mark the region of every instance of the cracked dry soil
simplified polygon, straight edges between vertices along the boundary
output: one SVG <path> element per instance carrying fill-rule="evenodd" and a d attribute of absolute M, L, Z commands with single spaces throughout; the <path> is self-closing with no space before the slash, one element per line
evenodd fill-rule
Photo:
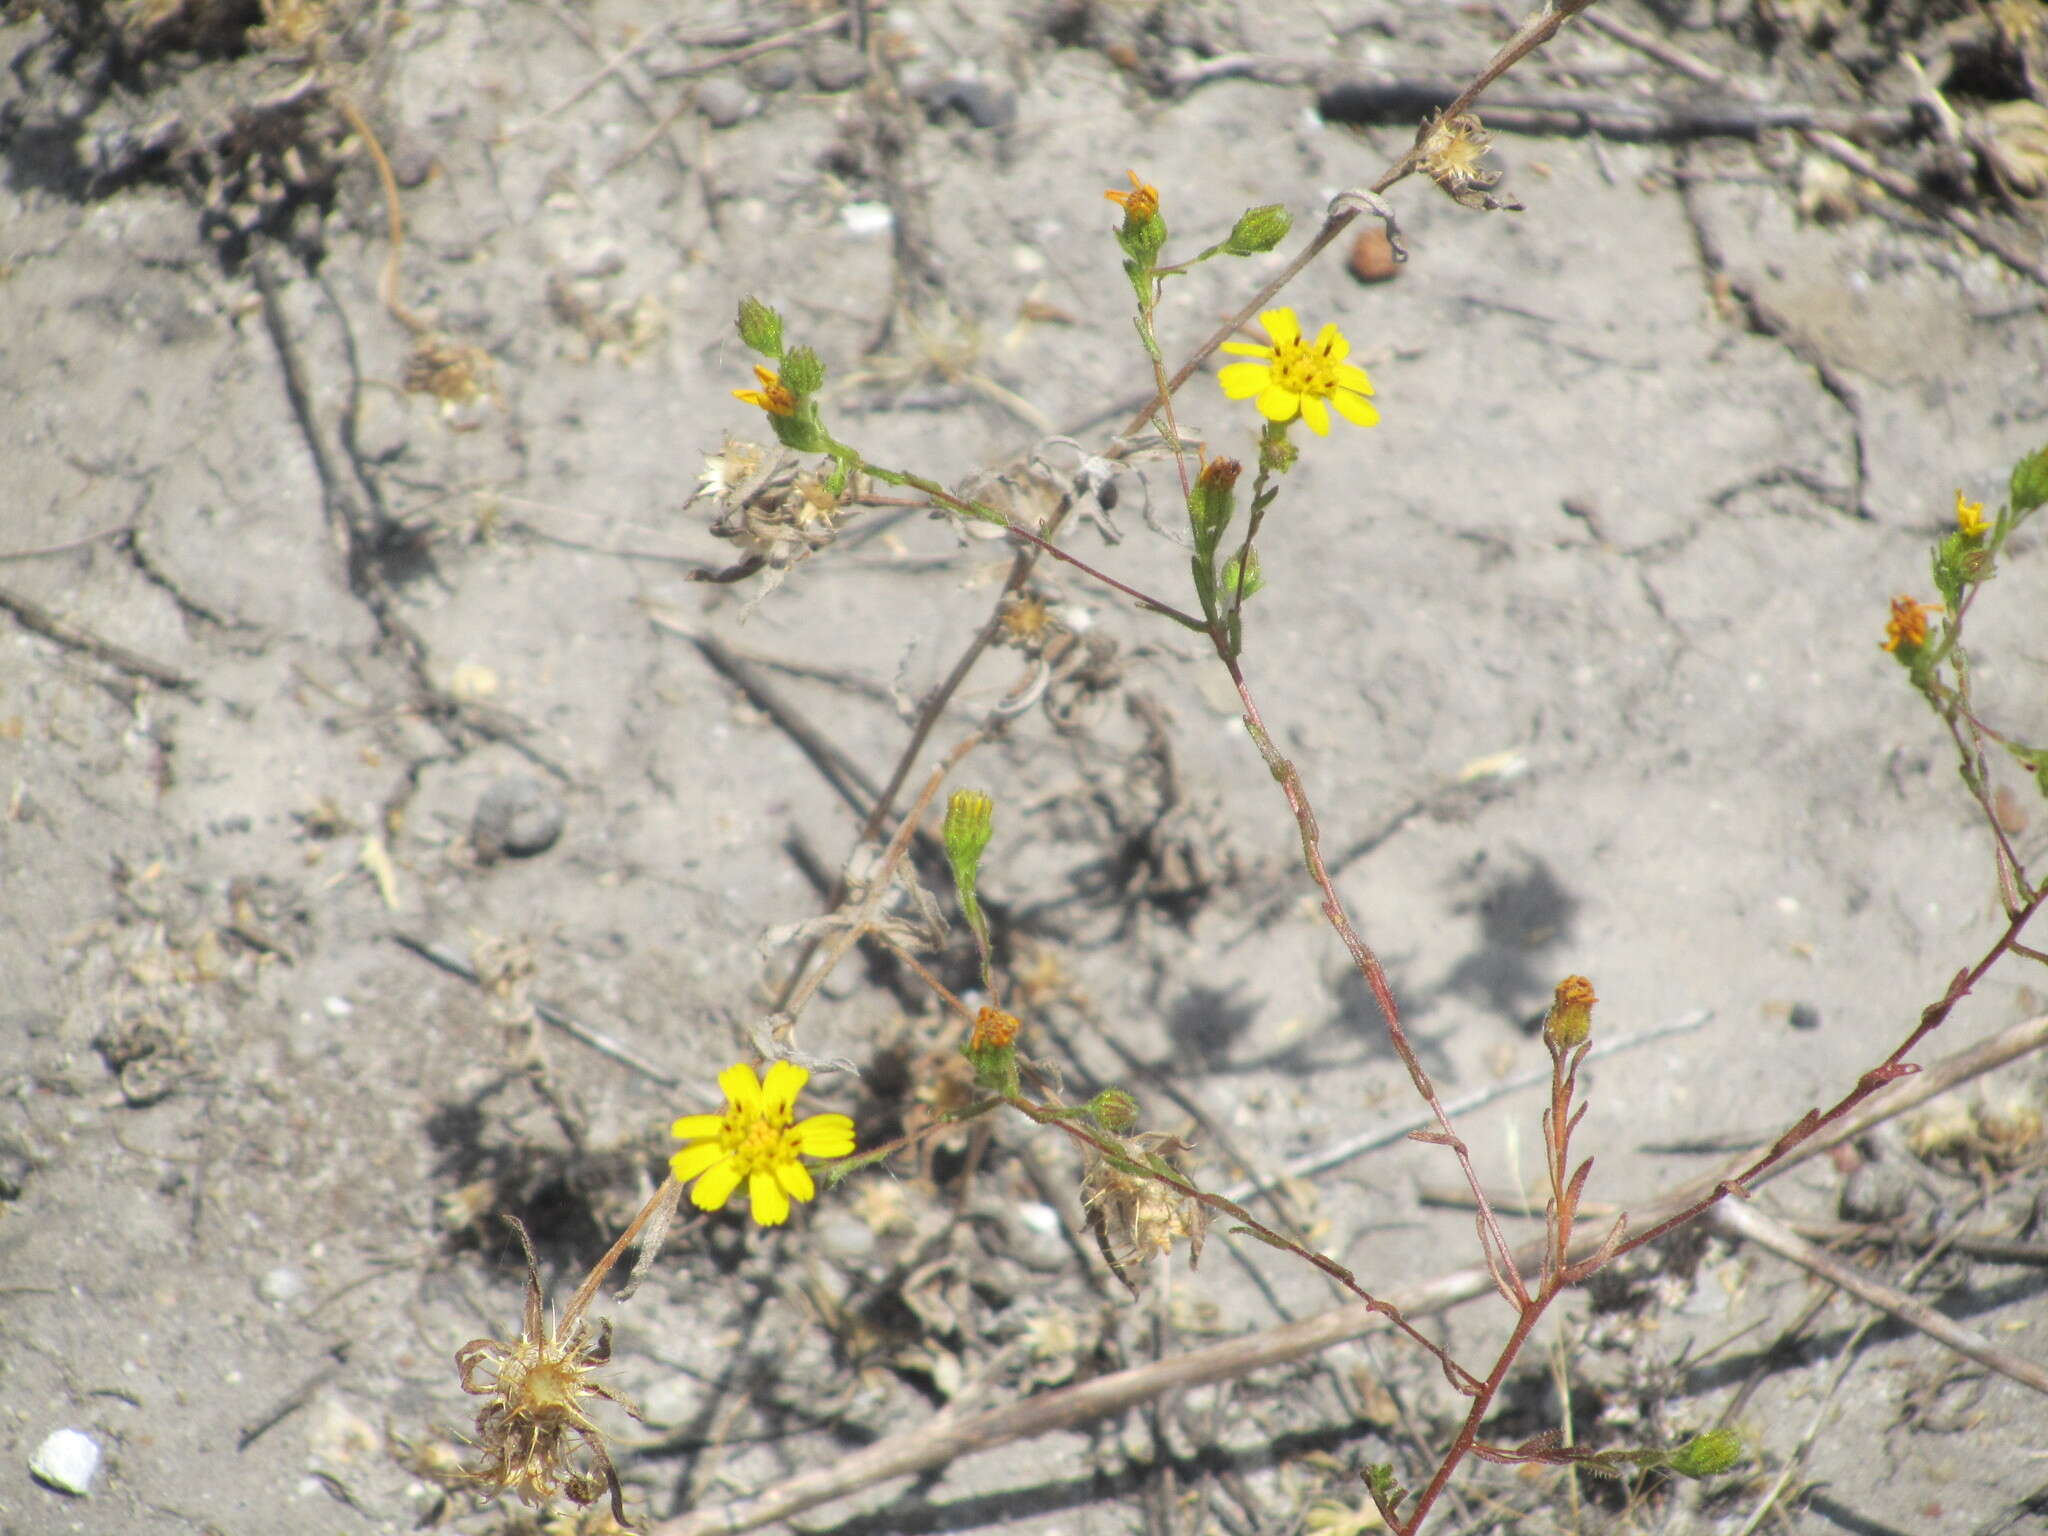
<path fill-rule="evenodd" d="M 755 292 L 830 364 L 838 432 L 943 481 L 1101 450 L 1146 387 L 1101 191 L 1140 169 L 1190 250 L 1254 203 L 1285 202 L 1299 229 L 1401 152 L 1436 83 L 1476 70 L 1507 32 L 1485 9 L 1355 0 L 1318 7 L 985 0 L 879 9 L 808 4 L 44 2 L 5 10 L 0 145 L 0 1518 L 7 1535 L 537 1530 L 535 1517 L 450 1496 L 444 1455 L 469 1418 L 452 1353 L 517 1323 L 522 1270 L 500 1212 L 532 1226 L 551 1291 L 566 1291 L 653 1186 L 674 1115 L 706 1108 L 790 960 L 763 935 L 816 914 L 925 697 L 992 609 L 1010 550 L 913 511 L 871 510 L 773 592 L 689 580 L 732 559 L 688 501 L 704 453 L 757 426 L 730 317 Z M 1370 288 L 1325 258 L 1287 293 L 1307 322 L 1338 321 L 1377 381 L 1382 425 L 1309 443 L 1270 533 L 1246 667 L 1316 803 L 1332 865 L 1448 1097 L 1502 1084 L 1541 1059 L 1527 1026 L 1564 973 L 1594 977 L 1606 1032 L 1711 1017 L 1599 1062 L 1579 1149 L 1597 1155 L 1593 1199 L 1641 1203 L 1847 1087 L 1996 932 L 1990 854 L 1935 727 L 1877 646 L 1889 597 L 1917 590 L 1956 489 L 1995 503 L 2012 460 L 2048 439 L 2041 291 L 1940 218 L 1837 175 L 1794 133 L 1671 132 L 1666 117 L 1737 99 L 1895 116 L 1888 164 L 1933 152 L 1899 60 L 1916 48 L 1956 100 L 2002 88 L 1963 9 L 1697 6 L 1612 11 L 1741 85 L 1735 98 L 1581 24 L 1499 86 L 1498 151 L 1522 213 L 1479 215 L 1409 181 L 1392 193 L 1412 260 Z M 964 774 L 1001 807 L 985 881 L 1033 1039 L 1075 1096 L 1121 1082 L 1223 1188 L 1401 1116 L 1408 1090 L 1308 893 L 1283 804 L 1195 647 L 1084 581 L 1039 573 L 1076 659 Z M 828 1193 L 781 1232 L 692 1218 L 617 1323 L 612 1383 L 646 1413 L 607 1420 L 635 1510 L 657 1521 L 756 1492 L 979 1392 L 996 1402 L 1331 1306 L 1318 1276 L 1226 1233 L 1133 1303 L 1086 1248 L 1068 1150 L 1011 1125 Z M 1903 1330 L 1867 1338 L 1846 1391 L 1825 1390 L 1862 1312 L 1761 1253 L 1718 1238 L 1671 1246 L 1562 1316 L 1509 1393 L 1498 1439 L 1559 1424 L 1558 1363 L 1586 1443 L 1674 1438 L 1733 1410 L 1765 1470 L 1709 1487 L 1567 1485 L 1474 1466 L 1445 1530 L 1732 1530 L 1812 1432 L 1782 1529 L 1914 1534 L 2038 1529 L 2043 1403 Z M 1305 1360 L 872 1490 L 804 1517 L 818 1531 L 1285 1532 L 1361 1507 L 1360 1462 L 1412 1458 L 1460 1410 L 1440 1376 L 1382 1341 L 1353 1340 Z M 1379 1291 L 1474 1261 L 1469 1216 L 1434 1204 L 1442 1154 L 1398 1140 L 1285 1189 L 1285 1216 Z M 801 1048 L 858 1067 L 813 1085 L 873 1143 L 903 1124 L 952 1045 L 951 1026 L 899 967 L 846 964 L 804 1018 Z M 1771 1188 L 1777 1215 L 2026 1232 L 2040 1172 L 1921 1160 L 1897 1127 Z M 1974 616 L 1985 714 L 2048 736 L 2048 563 L 2019 549 Z M 2040 1267 L 1953 1253 L 1919 1278 L 1920 1294 L 2022 1356 L 2043 1357 Z M 1142 586 L 1179 591 L 1171 469 L 1148 459 L 1074 546 Z M 1537 1166 L 1536 1095 L 1517 1090 L 1461 1122 L 1487 1178 L 1511 1190 Z M 1271 267 L 1205 265 L 1170 288 L 1161 340 L 1177 362 Z M 2011 964 L 1983 983 L 1932 1045 L 1940 1054 L 2041 1011 L 2044 984 Z M 28 1458 L 63 1427 L 91 1434 L 104 1460 L 82 1498 L 31 1480 Z M 1030 674 L 1001 650 L 976 670 L 916 770 Z M 1250 429 L 1204 376 L 1182 396 L 1183 429 L 1242 456 Z M 1488 1360 L 1506 1317 L 1485 1299 L 1432 1322 L 1455 1349 Z M 2017 250 L 2040 250 L 2039 212 L 1961 199 Z M 375 129 L 406 226 L 395 267 L 378 168 L 351 113 Z M 2039 1066 L 1958 1099 L 2039 1102 Z M 1331 105 L 1363 81 L 1395 103 L 1343 124 Z"/>

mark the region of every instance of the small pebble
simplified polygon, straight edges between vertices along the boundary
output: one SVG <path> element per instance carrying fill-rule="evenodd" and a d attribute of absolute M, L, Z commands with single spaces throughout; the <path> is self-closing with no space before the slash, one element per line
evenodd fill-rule
<path fill-rule="evenodd" d="M 551 790 L 530 777 L 514 775 L 495 780 L 481 795 L 472 821 L 471 840 L 479 857 L 488 862 L 504 855 L 523 857 L 537 855 L 552 847 L 562 832 L 566 817 L 565 806 Z"/>
<path fill-rule="evenodd" d="M 1851 1222 L 1878 1223 L 1893 1221 L 1907 1213 L 1914 1185 L 1904 1172 L 1890 1162 L 1866 1162 L 1844 1178 L 1838 1197 L 1837 1212 L 1840 1219 Z"/>
<path fill-rule="evenodd" d="M 1012 92 L 993 86 L 982 80 L 965 80 L 956 83 L 951 93 L 951 103 L 977 128 L 998 129 L 1013 126 L 1018 116 L 1017 99 Z"/>
<path fill-rule="evenodd" d="M 1798 1002 L 1793 1005 L 1789 1013 L 1788 1022 L 1793 1029 L 1805 1031 L 1818 1028 L 1822 1022 L 1819 1008 L 1808 1002 Z"/>
<path fill-rule="evenodd" d="M 731 127 L 750 115 L 756 109 L 757 101 L 752 92 L 737 80 L 721 77 L 704 80 L 697 90 L 696 104 L 699 111 L 713 127 L 721 129 Z"/>
<path fill-rule="evenodd" d="M 88 1494 L 101 1460 L 101 1450 L 94 1438 L 82 1430 L 67 1428 L 53 1432 L 45 1439 L 30 1459 L 29 1471 L 36 1480 L 57 1491 L 77 1496 Z"/>
<path fill-rule="evenodd" d="M 259 1278 L 256 1287 L 257 1295 L 268 1304 L 282 1305 L 301 1297 L 307 1291 L 307 1280 L 302 1271 L 289 1266 L 278 1266 L 268 1271 Z"/>
<path fill-rule="evenodd" d="M 818 89 L 828 92 L 837 92 L 849 89 L 863 81 L 868 75 L 868 62 L 862 51 L 842 39 L 823 39 L 811 50 L 808 61 L 811 78 Z"/>
<path fill-rule="evenodd" d="M 1351 273 L 1360 283 L 1376 283 L 1390 280 L 1398 274 L 1399 268 L 1388 236 L 1382 227 L 1375 226 L 1362 231 L 1352 243 L 1348 264 Z"/>
<path fill-rule="evenodd" d="M 894 221 L 893 211 L 888 204 L 877 202 L 853 202 L 842 208 L 840 216 L 843 227 L 852 235 L 869 236 L 885 233 L 892 228 Z"/>
<path fill-rule="evenodd" d="M 743 77 L 757 91 L 773 93 L 787 90 L 796 84 L 799 74 L 798 64 L 792 52 L 785 50 L 761 56 L 749 61 L 742 69 Z"/>

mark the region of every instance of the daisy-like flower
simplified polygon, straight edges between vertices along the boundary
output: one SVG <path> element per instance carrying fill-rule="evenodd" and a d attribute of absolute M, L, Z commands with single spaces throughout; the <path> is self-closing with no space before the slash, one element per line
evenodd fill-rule
<path fill-rule="evenodd" d="M 1157 188 L 1143 181 L 1133 169 L 1126 172 L 1133 186 L 1130 191 L 1112 189 L 1104 192 L 1105 198 L 1120 205 L 1125 213 L 1124 227 L 1128 231 L 1146 223 L 1157 213 L 1159 206 L 1159 194 Z"/>
<path fill-rule="evenodd" d="M 810 1201 L 816 1189 L 803 1157 L 844 1157 L 855 1151 L 854 1122 L 844 1114 L 819 1114 L 793 1123 L 794 1101 L 811 1074 L 788 1061 L 776 1061 L 762 1081 L 748 1064 L 737 1064 L 718 1075 L 727 1102 L 721 1113 L 684 1116 L 673 1123 L 672 1134 L 688 1144 L 670 1158 L 673 1176 L 682 1184 L 695 1180 L 692 1203 L 703 1210 L 720 1210 L 742 1182 L 747 1186 L 754 1221 L 768 1227 L 787 1221 L 791 1200 Z"/>
<path fill-rule="evenodd" d="M 796 395 L 776 372 L 755 364 L 754 371 L 761 387 L 757 390 L 733 390 L 734 397 L 746 403 L 756 405 L 771 415 L 788 417 L 795 414 L 797 403 Z"/>
<path fill-rule="evenodd" d="M 1262 312 L 1260 321 L 1273 343 L 1270 347 L 1244 342 L 1226 342 L 1221 350 L 1238 355 L 1260 358 L 1261 362 L 1229 364 L 1220 370 L 1217 380 L 1230 399 L 1256 398 L 1257 409 L 1268 420 L 1284 424 L 1299 415 L 1317 435 L 1329 435 L 1329 406 L 1354 425 L 1370 428 L 1380 420 L 1376 408 L 1365 398 L 1374 392 L 1366 371 L 1345 361 L 1351 346 L 1333 324 L 1325 324 L 1312 344 L 1304 340 L 1293 309 L 1281 308 Z"/>
<path fill-rule="evenodd" d="M 1980 538 L 1989 531 L 1989 525 L 1983 515 L 1983 503 L 1968 501 L 1960 489 L 1955 494 L 1955 512 L 1958 528 L 1965 538 L 1974 539 Z"/>

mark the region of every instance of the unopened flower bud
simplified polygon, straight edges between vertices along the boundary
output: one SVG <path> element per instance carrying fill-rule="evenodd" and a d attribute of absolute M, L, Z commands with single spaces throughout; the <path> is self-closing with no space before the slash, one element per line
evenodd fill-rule
<path fill-rule="evenodd" d="M 2016 515 L 2029 511 L 2048 502 L 2048 446 L 2020 460 L 2014 467 L 2010 482 L 2011 511 Z"/>
<path fill-rule="evenodd" d="M 1597 1000 L 1591 982 L 1582 976 L 1569 976 L 1556 986 L 1553 1003 L 1543 1023 L 1543 1036 L 1554 1050 L 1567 1053 L 1585 1043 L 1591 1032 L 1591 1010 Z"/>
<path fill-rule="evenodd" d="M 1133 1128 L 1138 1121 L 1139 1108 L 1135 1099 L 1123 1089 L 1109 1088 L 1101 1091 L 1089 1102 L 1088 1109 L 1091 1116 L 1102 1129 L 1113 1134 L 1120 1134 Z"/>
<path fill-rule="evenodd" d="M 737 325 L 740 338 L 747 347 L 765 356 L 780 359 L 783 348 L 782 321 L 778 311 L 751 296 L 747 296 L 740 301 Z"/>
<path fill-rule="evenodd" d="M 1728 1470 L 1741 1458 L 1744 1448 L 1740 1435 L 1733 1429 L 1723 1427 L 1705 1432 L 1695 1437 L 1677 1450 L 1669 1464 L 1672 1471 L 1692 1479 L 1717 1475 Z"/>
<path fill-rule="evenodd" d="M 1242 257 L 1270 251 L 1286 237 L 1291 228 L 1291 216 L 1284 206 L 1276 204 L 1252 208 L 1241 215 L 1224 245 L 1226 254 Z"/>
<path fill-rule="evenodd" d="M 784 356 L 781 373 L 784 380 L 799 396 L 812 396 L 823 386 L 826 369 L 813 350 L 806 346 L 793 349 Z"/>

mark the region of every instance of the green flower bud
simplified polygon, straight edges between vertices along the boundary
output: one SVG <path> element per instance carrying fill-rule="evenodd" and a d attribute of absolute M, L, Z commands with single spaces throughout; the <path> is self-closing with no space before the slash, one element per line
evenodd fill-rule
<path fill-rule="evenodd" d="M 1191 526 L 1198 550 L 1213 551 L 1234 514 L 1234 488 L 1243 467 L 1236 461 L 1225 457 L 1209 461 L 1203 466 L 1189 495 L 1188 503 Z"/>
<path fill-rule="evenodd" d="M 1696 1436 L 1674 1452 L 1669 1463 L 1671 1470 L 1683 1476 L 1694 1478 L 1714 1476 L 1727 1471 L 1741 1459 L 1744 1449 L 1741 1437 L 1735 1430 L 1725 1427 L 1708 1431 Z"/>
<path fill-rule="evenodd" d="M 1255 548 L 1250 551 L 1242 587 L 1241 600 L 1248 600 L 1264 586 L 1258 553 Z M 1234 554 L 1224 565 L 1219 585 L 1220 594 L 1227 600 L 1239 598 L 1239 558 Z"/>
<path fill-rule="evenodd" d="M 815 401 L 804 398 L 798 400 L 792 414 L 770 414 L 768 420 L 779 442 L 798 453 L 820 453 L 829 451 L 832 443 L 819 418 Z"/>
<path fill-rule="evenodd" d="M 973 790 L 958 790 L 950 797 L 942 827 L 942 839 L 958 887 L 965 898 L 971 899 L 976 887 L 979 863 L 993 836 L 993 800 L 987 793 Z"/>
<path fill-rule="evenodd" d="M 783 349 L 782 319 L 777 311 L 752 296 L 747 296 L 740 301 L 737 325 L 739 335 L 744 344 L 752 350 L 770 358 L 780 359 Z"/>
<path fill-rule="evenodd" d="M 806 346 L 800 346 L 789 351 L 782 359 L 781 375 L 785 383 L 800 397 L 813 395 L 822 388 L 825 378 L 825 368 L 813 350 Z"/>
<path fill-rule="evenodd" d="M 1592 1025 L 1592 1007 L 1598 1001 L 1589 980 L 1581 976 L 1569 976 L 1556 986 L 1553 1003 L 1543 1023 L 1544 1038 L 1558 1053 L 1569 1052 L 1584 1044 L 1590 1036 Z"/>
<path fill-rule="evenodd" d="M 1129 1093 L 1117 1088 L 1109 1088 L 1098 1093 L 1087 1106 L 1090 1115 L 1103 1130 L 1112 1134 L 1120 1134 L 1133 1128 L 1138 1122 L 1139 1107 L 1136 1101 Z"/>
<path fill-rule="evenodd" d="M 2031 511 L 2048 501 L 2048 446 L 2019 460 L 2013 469 L 2010 484 L 2011 509 L 2015 515 Z"/>
<path fill-rule="evenodd" d="M 1116 238 L 1128 258 L 1141 270 L 1149 273 L 1168 237 L 1167 226 L 1162 216 L 1155 212 L 1142 222 L 1128 223 L 1117 231 Z"/>
<path fill-rule="evenodd" d="M 1226 254 L 1242 257 L 1271 251 L 1286 237 L 1291 228 L 1291 216 L 1284 206 L 1276 204 L 1252 208 L 1241 215 L 1223 247 Z"/>

